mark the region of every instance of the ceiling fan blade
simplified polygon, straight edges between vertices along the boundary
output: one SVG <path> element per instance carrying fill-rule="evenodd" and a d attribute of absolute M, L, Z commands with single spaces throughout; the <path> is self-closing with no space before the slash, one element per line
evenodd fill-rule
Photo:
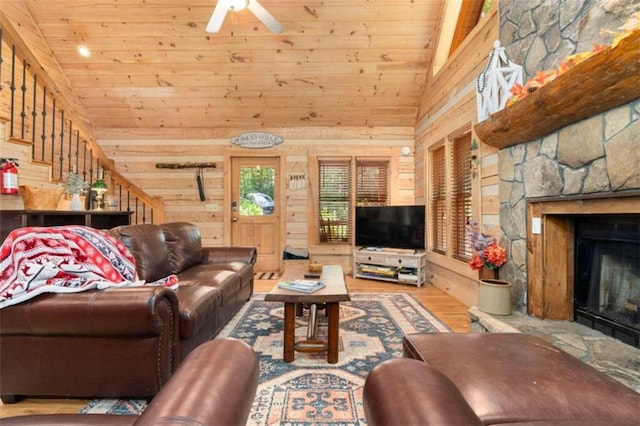
<path fill-rule="evenodd" d="M 230 7 L 229 0 L 218 0 L 211 17 L 208 23 L 206 28 L 206 32 L 211 33 L 215 33 L 219 32 L 224 21 L 224 19 Z"/>
<path fill-rule="evenodd" d="M 256 0 L 249 0 L 247 8 L 262 22 L 274 33 L 281 33 L 283 30 L 283 26 Z"/>

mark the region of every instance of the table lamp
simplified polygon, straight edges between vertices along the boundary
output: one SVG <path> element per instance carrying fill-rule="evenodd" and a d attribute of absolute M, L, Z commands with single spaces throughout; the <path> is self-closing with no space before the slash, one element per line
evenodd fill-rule
<path fill-rule="evenodd" d="M 93 183 L 91 187 L 91 191 L 95 193 L 95 204 L 94 211 L 103 211 L 102 205 L 104 193 L 108 191 L 107 185 L 102 179 L 98 179 Z"/>

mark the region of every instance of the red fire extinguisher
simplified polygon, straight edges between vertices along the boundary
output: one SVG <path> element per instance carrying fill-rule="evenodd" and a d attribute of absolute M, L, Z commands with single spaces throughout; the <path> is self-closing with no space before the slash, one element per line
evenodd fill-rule
<path fill-rule="evenodd" d="M 0 158 L 0 194 L 18 194 L 18 172 L 16 159 L 12 158 Z"/>

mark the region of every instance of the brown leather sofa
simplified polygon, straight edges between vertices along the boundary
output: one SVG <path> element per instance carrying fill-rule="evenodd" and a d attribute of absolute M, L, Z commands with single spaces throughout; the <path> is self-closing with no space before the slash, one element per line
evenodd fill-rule
<path fill-rule="evenodd" d="M 180 282 L 177 292 L 167 288 L 150 287 L 106 289 L 67 294 L 47 294 L 0 310 L 0 397 L 5 404 L 15 402 L 19 396 L 50 396 L 80 398 L 107 397 L 151 398 L 160 390 L 180 363 L 194 348 L 213 338 L 253 293 L 253 267 L 257 254 L 255 248 L 233 247 L 202 248 L 200 230 L 191 223 L 177 222 L 159 225 L 145 224 L 121 226 L 108 231 L 115 237 L 121 239 L 133 254 L 140 279 L 152 282 L 171 274 L 176 274 Z"/>
<path fill-rule="evenodd" d="M 141 415 L 74 414 L 28 415 L 0 419 L 2 425 L 99 425 L 110 426 L 137 425 L 244 425 L 248 419 L 259 381 L 259 369 L 257 357 L 249 346 L 238 340 L 226 338 L 221 338 L 205 343 L 196 349 L 187 357 L 164 387 L 153 399 Z"/>
<path fill-rule="evenodd" d="M 444 333 L 432 334 L 421 333 L 407 335 L 403 342 L 404 357 L 383 362 L 374 368 L 367 377 L 363 392 L 365 414 L 368 425 L 436 425 L 461 426 L 486 425 L 573 426 L 638 425 L 640 394 L 537 337 L 523 334 L 460 334 Z"/>

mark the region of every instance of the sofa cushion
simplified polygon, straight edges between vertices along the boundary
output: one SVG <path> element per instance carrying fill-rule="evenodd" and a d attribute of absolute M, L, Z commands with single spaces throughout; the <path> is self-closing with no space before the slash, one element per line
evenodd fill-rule
<path fill-rule="evenodd" d="M 239 261 L 229 261 L 227 262 L 212 263 L 207 266 L 213 269 L 231 271 L 237 273 L 241 278 L 242 282 L 251 282 L 253 279 L 254 272 L 252 264 Z"/>
<path fill-rule="evenodd" d="M 118 227 L 111 230 L 111 233 L 116 235 L 127 247 L 135 258 L 136 264 L 136 270 L 140 279 L 150 282 L 156 281 L 171 274 L 168 249 L 165 240 L 164 234 L 162 230 L 159 226 L 151 224 L 139 224 L 135 225 L 127 225 Z"/>
<path fill-rule="evenodd" d="M 583 421 L 587 424 L 611 419 L 611 424 L 631 424 L 638 419 L 637 407 L 640 402 L 640 397 L 637 393 L 543 340 L 534 336 L 514 333 L 475 333 L 464 334 L 442 333 L 418 333 L 405 336 L 403 343 L 404 356 L 421 360 L 443 373 L 457 386 L 475 413 L 485 424 L 534 422 L 544 420 L 553 423 L 566 420 Z M 598 400 L 597 404 L 587 402 Z"/>
<path fill-rule="evenodd" d="M 238 274 L 232 271 L 216 269 L 215 264 L 205 265 L 200 264 L 190 268 L 184 271 L 178 275 L 179 281 L 185 285 L 194 285 L 209 286 L 217 288 L 222 294 L 222 304 L 226 304 L 235 299 L 235 294 L 239 292 L 243 282 Z"/>
<path fill-rule="evenodd" d="M 201 234 L 199 229 L 196 225 L 186 222 L 173 222 L 160 225 L 163 231 L 168 249 L 171 272 L 176 274 L 190 267 L 202 263 L 202 251 Z"/>

